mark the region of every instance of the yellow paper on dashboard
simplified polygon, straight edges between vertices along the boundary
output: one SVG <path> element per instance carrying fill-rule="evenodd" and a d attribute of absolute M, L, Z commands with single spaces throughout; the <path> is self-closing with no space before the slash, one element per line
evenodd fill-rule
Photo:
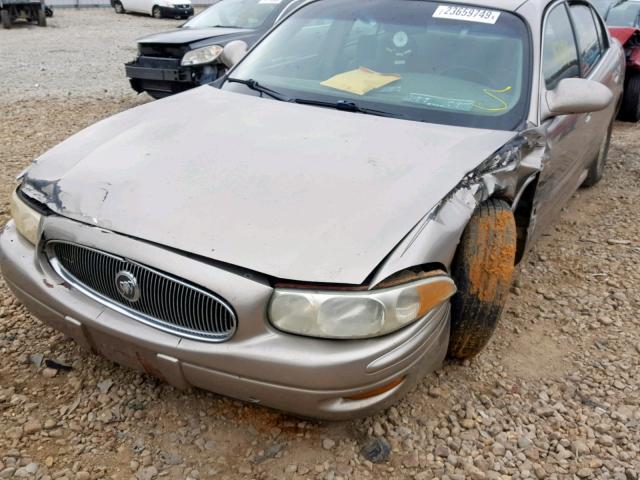
<path fill-rule="evenodd" d="M 358 69 L 342 73 L 334 76 L 322 82 L 321 85 L 332 88 L 352 93 L 359 95 L 363 95 L 373 90 L 383 87 L 401 79 L 401 76 L 390 74 L 382 74 L 360 66 Z"/>

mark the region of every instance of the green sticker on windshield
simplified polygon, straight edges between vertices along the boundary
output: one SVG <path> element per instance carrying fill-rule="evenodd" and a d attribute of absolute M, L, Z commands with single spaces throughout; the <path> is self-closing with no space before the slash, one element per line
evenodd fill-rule
<path fill-rule="evenodd" d="M 411 93 L 404 97 L 403 101 L 410 103 L 417 104 L 429 107 L 469 112 L 473 109 L 475 102 L 471 100 L 458 99 L 454 99 L 425 94 Z"/>

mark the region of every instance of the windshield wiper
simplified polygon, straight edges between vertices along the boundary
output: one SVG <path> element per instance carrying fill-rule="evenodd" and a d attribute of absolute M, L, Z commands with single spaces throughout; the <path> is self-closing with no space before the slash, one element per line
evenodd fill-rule
<path fill-rule="evenodd" d="M 253 79 L 245 79 L 233 78 L 229 77 L 226 81 L 232 83 L 239 83 L 245 85 L 251 89 L 267 95 L 277 100 L 291 103 L 292 99 L 276 91 L 262 85 Z"/>
<path fill-rule="evenodd" d="M 267 95 L 279 101 L 288 102 L 306 105 L 317 106 L 336 109 L 337 110 L 379 116 L 397 118 L 406 118 L 401 114 L 397 114 L 385 111 L 362 107 L 354 102 L 345 100 L 340 100 L 336 102 L 330 102 L 289 97 L 281 93 L 262 85 L 253 79 L 242 79 L 229 77 L 226 81 L 232 83 L 239 83 L 245 85 L 251 89 Z"/>
<path fill-rule="evenodd" d="M 378 116 L 397 118 L 404 118 L 404 115 L 389 112 L 360 106 L 356 103 L 351 101 L 343 100 L 335 102 L 330 102 L 302 99 L 293 99 L 294 103 L 317 106 L 325 107 L 343 111 L 373 115 Z"/>

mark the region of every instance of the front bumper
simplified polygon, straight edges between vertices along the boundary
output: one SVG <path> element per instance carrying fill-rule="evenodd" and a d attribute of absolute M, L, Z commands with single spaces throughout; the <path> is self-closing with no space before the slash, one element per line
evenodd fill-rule
<path fill-rule="evenodd" d="M 146 91 L 151 93 L 158 97 L 178 93 L 215 80 L 220 74 L 218 65 L 207 64 L 190 67 L 182 67 L 179 59 L 173 58 L 153 57 L 141 55 L 134 61 L 125 64 L 125 73 L 128 78 L 133 89 L 139 93 Z"/>
<path fill-rule="evenodd" d="M 166 7 L 160 6 L 159 8 L 163 17 L 179 17 L 186 18 L 191 16 L 194 14 L 194 10 L 193 6 L 180 6 Z"/>
<path fill-rule="evenodd" d="M 81 345 L 121 364 L 143 370 L 179 388 L 198 387 L 255 404 L 261 404 L 305 416 L 327 419 L 344 419 L 368 414 L 393 404 L 428 372 L 440 367 L 447 350 L 449 330 L 449 304 L 442 305 L 414 324 L 395 333 L 376 339 L 349 341 L 320 340 L 282 333 L 272 328 L 266 318 L 266 308 L 273 288 L 263 279 L 235 272 L 150 244 L 54 216 L 45 221 L 45 234 L 48 238 L 71 241 L 105 251 L 112 251 L 189 280 L 217 293 L 232 304 L 238 315 L 238 329 L 233 337 L 224 343 L 214 344 L 191 340 L 158 330 L 98 303 L 63 281 L 29 243 L 17 234 L 13 221 L 7 224 L 0 239 L 0 266 L 7 284 L 31 312 L 44 322 L 73 338 Z M 347 399 L 383 387 L 399 379 L 404 381 L 387 391 L 364 399 Z"/>

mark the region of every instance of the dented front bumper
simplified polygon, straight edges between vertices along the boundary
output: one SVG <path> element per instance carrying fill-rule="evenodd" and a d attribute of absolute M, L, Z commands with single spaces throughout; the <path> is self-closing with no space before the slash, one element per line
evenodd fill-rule
<path fill-rule="evenodd" d="M 442 305 L 414 324 L 400 331 L 375 339 L 344 341 L 321 340 L 282 333 L 272 328 L 265 315 L 272 288 L 264 279 L 226 269 L 170 250 L 56 216 L 46 218 L 44 229 L 46 238 L 74 242 L 104 251 L 111 251 L 172 274 L 215 292 L 231 303 L 238 316 L 238 329 L 227 342 L 213 344 L 185 338 L 153 328 L 105 306 L 75 289 L 56 274 L 44 256 L 17 233 L 13 222 L 8 223 L 0 239 L 0 268 L 8 285 L 31 312 L 44 322 L 73 338 L 81 345 L 121 364 L 143 370 L 180 388 L 197 387 L 253 403 L 265 405 L 301 415 L 327 419 L 341 419 L 364 415 L 388 406 L 398 399 L 426 373 L 439 367 L 446 355 L 449 331 L 449 304 Z"/>

